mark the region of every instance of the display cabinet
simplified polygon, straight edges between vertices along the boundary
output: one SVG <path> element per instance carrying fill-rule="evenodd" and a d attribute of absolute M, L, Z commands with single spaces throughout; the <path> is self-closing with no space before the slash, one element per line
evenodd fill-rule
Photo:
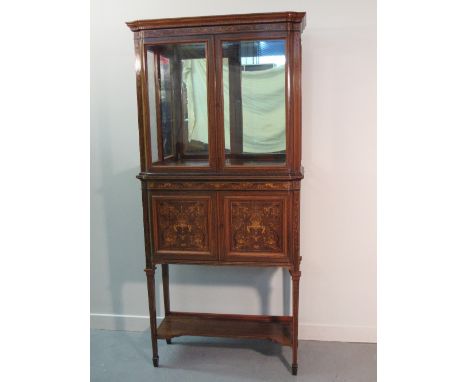
<path fill-rule="evenodd" d="M 301 258 L 299 254 L 300 181 L 304 177 L 301 162 L 301 34 L 305 25 L 305 13 L 298 12 L 233 15 L 135 21 L 126 23 L 134 33 L 141 173 L 137 176 L 141 180 L 150 322 L 154 367 L 159 365 L 158 338 L 170 343 L 172 338 L 185 335 L 267 339 L 292 348 L 292 374 L 297 374 L 299 288 Z M 213 314 L 171 311 L 169 294 L 169 264 L 232 265 L 258 267 L 284 267 L 290 271 L 292 282 L 292 316 L 263 316 Z M 158 328 L 156 318 L 155 268 L 161 264 L 165 317 Z"/>

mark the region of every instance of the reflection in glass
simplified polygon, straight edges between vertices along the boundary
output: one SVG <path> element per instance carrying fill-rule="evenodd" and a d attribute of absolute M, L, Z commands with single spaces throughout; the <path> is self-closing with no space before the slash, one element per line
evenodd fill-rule
<path fill-rule="evenodd" d="M 224 128 L 225 144 L 225 156 L 227 165 L 284 165 L 285 161 L 286 137 L 285 90 L 285 40 L 256 40 L 254 41 L 235 41 L 223 43 Z"/>
<path fill-rule="evenodd" d="M 205 43 L 192 43 L 190 44 L 168 44 L 151 46 L 147 47 L 147 66 L 149 113 L 149 118 L 151 134 L 152 162 L 156 165 L 208 165 L 208 127 L 206 50 Z"/>

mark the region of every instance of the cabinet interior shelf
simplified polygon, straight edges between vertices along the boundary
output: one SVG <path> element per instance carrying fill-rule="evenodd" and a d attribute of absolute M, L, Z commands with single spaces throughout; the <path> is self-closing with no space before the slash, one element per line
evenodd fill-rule
<path fill-rule="evenodd" d="M 180 336 L 197 336 L 238 338 L 249 339 L 261 339 L 270 340 L 284 346 L 292 346 L 292 316 L 264 316 L 220 314 L 171 312 L 162 321 L 157 331 L 159 339 L 169 339 Z"/>

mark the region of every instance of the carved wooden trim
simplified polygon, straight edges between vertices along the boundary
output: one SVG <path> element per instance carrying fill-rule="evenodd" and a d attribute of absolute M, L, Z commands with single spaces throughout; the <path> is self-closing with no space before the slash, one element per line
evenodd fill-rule
<path fill-rule="evenodd" d="M 296 23 L 300 25 L 302 30 L 305 26 L 305 12 L 273 12 L 271 13 L 260 13 L 244 14 L 195 17 L 171 18 L 151 20 L 138 20 L 126 23 L 129 28 L 134 32 L 144 30 L 153 29 L 192 27 L 224 26 L 226 29 L 234 25 L 251 24 L 272 23 Z"/>
<path fill-rule="evenodd" d="M 235 173 L 222 173 L 218 172 L 204 173 L 193 173 L 185 172 L 175 173 L 170 171 L 162 173 L 146 172 L 140 172 L 136 177 L 142 181 L 150 181 L 165 182 L 170 181 L 199 182 L 203 181 L 204 182 L 285 182 L 298 181 L 304 179 L 304 173 L 302 167 L 299 172 L 283 173 L 269 173 L 262 171 L 266 168 L 258 165 L 256 169 L 249 167 L 250 172 L 246 173 L 241 172 Z"/>
<path fill-rule="evenodd" d="M 293 190 L 298 190 L 300 187 L 300 181 L 286 182 L 168 182 L 146 181 L 143 186 L 144 188 L 152 190 L 278 190 L 282 191 Z"/>
<path fill-rule="evenodd" d="M 194 35 L 220 34 L 231 33 L 267 32 L 286 32 L 291 30 L 300 32 L 300 25 L 296 24 L 274 23 L 276 24 L 249 24 L 243 25 L 221 26 L 200 27 L 186 28 L 158 29 L 154 29 L 144 30 L 140 32 L 142 37 L 146 39 L 175 36 L 179 36 L 182 34 L 187 36 Z"/>
<path fill-rule="evenodd" d="M 292 279 L 292 281 L 296 281 L 300 280 L 301 275 L 301 271 L 297 271 L 291 270 L 289 271 Z"/>

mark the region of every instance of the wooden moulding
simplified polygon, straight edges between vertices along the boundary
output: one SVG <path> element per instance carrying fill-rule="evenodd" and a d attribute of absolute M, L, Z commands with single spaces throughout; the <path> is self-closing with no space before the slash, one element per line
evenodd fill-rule
<path fill-rule="evenodd" d="M 188 27 L 196 28 L 197 27 L 222 26 L 232 26 L 248 24 L 285 23 L 290 23 L 299 24 L 301 32 L 305 26 L 305 12 L 274 12 L 272 13 L 258 13 L 248 14 L 222 15 L 199 17 L 170 18 L 151 20 L 138 20 L 126 23 L 129 28 L 135 32 L 154 29 L 164 29 Z"/>
<path fill-rule="evenodd" d="M 198 313 L 170 312 L 163 320 L 158 329 L 158 339 L 169 339 L 180 336 L 195 336 L 220 337 L 250 339 L 266 339 L 285 346 L 292 346 L 292 317 L 288 316 L 262 316 Z"/>
<path fill-rule="evenodd" d="M 304 178 L 304 172 L 302 166 L 300 172 L 294 173 L 264 173 L 265 168 L 258 165 L 256 169 L 250 167 L 250 170 L 255 170 L 250 173 L 241 172 L 228 174 L 219 172 L 203 173 L 182 173 L 184 172 L 179 173 L 169 172 L 165 173 L 141 172 L 136 177 L 142 181 L 153 181 L 179 180 L 190 181 L 194 180 L 199 181 L 215 181 L 217 182 L 224 181 L 287 181 L 300 180 Z"/>
<path fill-rule="evenodd" d="M 148 181 L 143 183 L 144 189 L 153 190 L 170 190 L 174 191 L 181 190 L 241 190 L 246 191 L 248 190 L 253 191 L 258 190 L 273 191 L 277 190 L 281 191 L 298 190 L 300 189 L 300 181 L 284 182 L 190 182 L 158 181 Z"/>
<path fill-rule="evenodd" d="M 240 260 L 231 261 L 227 260 L 219 261 L 221 260 L 211 260 L 189 259 L 174 258 L 168 259 L 167 257 L 155 256 L 152 263 L 156 266 L 160 264 L 188 264 L 192 265 L 215 266 L 235 266 L 240 267 L 244 266 L 251 267 L 279 267 L 287 269 L 290 269 L 294 267 L 294 264 L 289 261 L 277 261 L 270 259 L 267 261 L 263 261 L 259 260 L 255 261 L 249 260 L 244 261 Z"/>

